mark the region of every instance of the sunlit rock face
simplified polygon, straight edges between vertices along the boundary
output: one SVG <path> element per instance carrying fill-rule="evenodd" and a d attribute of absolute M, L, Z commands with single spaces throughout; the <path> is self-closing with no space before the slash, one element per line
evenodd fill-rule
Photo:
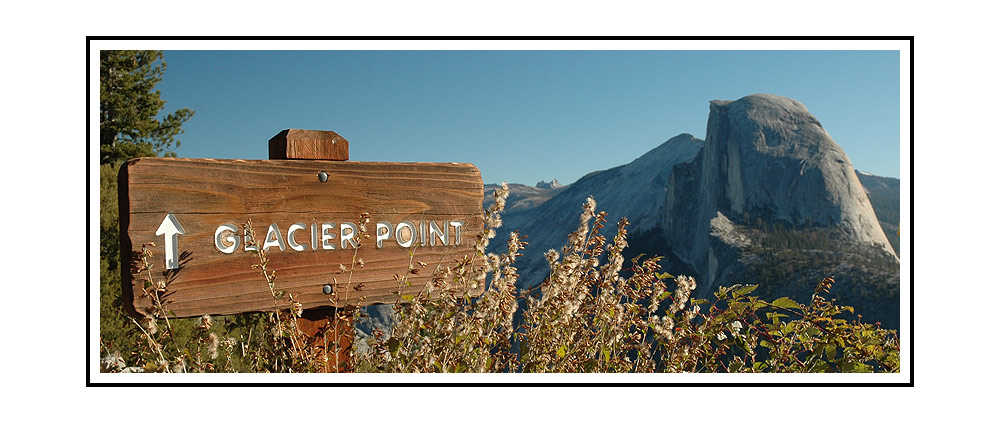
<path fill-rule="evenodd" d="M 706 143 L 702 190 L 717 195 L 708 198 L 721 200 L 716 205 L 738 213 L 755 208 L 771 210 L 775 217 L 798 225 L 833 224 L 842 228 L 860 243 L 876 245 L 894 254 L 878 223 L 867 196 L 848 157 L 803 105 L 795 100 L 773 95 L 752 95 L 733 102 L 712 101 Z"/>
<path fill-rule="evenodd" d="M 758 217 L 769 223 L 779 222 L 794 228 L 826 227 L 836 229 L 839 240 L 862 246 L 870 246 L 897 257 L 882 230 L 865 192 L 847 155 L 799 101 L 775 95 L 757 94 L 732 101 L 716 100 L 711 102 L 704 146 L 699 156 L 690 163 L 679 166 L 672 173 L 660 222 L 679 257 L 704 273 L 709 285 L 729 273 L 720 257 L 735 258 L 736 251 L 722 252 L 728 247 L 741 247 L 731 242 L 735 238 L 718 217 L 742 219 L 744 224 Z"/>

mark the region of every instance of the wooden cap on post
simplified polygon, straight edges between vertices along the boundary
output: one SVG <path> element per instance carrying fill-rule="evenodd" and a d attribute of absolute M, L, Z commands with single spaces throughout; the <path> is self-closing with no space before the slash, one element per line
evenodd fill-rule
<path fill-rule="evenodd" d="M 300 129 L 287 129 L 280 132 L 269 140 L 268 144 L 269 150 L 269 159 L 278 160 L 300 159 L 305 160 L 328 160 L 345 161 L 349 160 L 349 144 L 347 140 L 338 134 L 332 131 L 306 130 Z"/>

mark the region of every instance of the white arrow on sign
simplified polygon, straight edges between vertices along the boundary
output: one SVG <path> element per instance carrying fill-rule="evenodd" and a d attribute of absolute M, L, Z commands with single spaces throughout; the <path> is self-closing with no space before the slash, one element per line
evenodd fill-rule
<path fill-rule="evenodd" d="M 156 236 L 164 235 L 165 257 L 165 265 L 167 269 L 178 269 L 178 255 L 177 236 L 186 234 L 185 230 L 177 220 L 172 213 L 168 213 L 160 225 L 155 234 Z"/>

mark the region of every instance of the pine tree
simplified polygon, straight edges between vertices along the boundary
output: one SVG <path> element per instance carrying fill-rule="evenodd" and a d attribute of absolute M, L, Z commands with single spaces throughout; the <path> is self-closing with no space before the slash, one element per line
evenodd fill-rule
<path fill-rule="evenodd" d="M 161 81 L 166 65 L 163 61 L 163 51 L 135 51 L 105 50 L 100 53 L 100 130 L 101 164 L 119 163 L 135 157 L 154 156 L 162 154 L 176 156 L 171 150 L 179 144 L 174 137 L 182 133 L 181 127 L 195 112 L 184 107 L 157 119 L 165 104 L 155 87 Z"/>

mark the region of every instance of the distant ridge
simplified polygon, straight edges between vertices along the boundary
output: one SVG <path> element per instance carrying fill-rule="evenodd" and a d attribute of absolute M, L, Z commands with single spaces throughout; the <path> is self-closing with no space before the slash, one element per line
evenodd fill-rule
<path fill-rule="evenodd" d="M 534 185 L 538 188 L 549 189 L 553 189 L 562 187 L 563 185 L 560 184 L 556 179 L 552 179 L 552 181 L 548 182 L 544 181 L 544 180 L 539 182 Z"/>

